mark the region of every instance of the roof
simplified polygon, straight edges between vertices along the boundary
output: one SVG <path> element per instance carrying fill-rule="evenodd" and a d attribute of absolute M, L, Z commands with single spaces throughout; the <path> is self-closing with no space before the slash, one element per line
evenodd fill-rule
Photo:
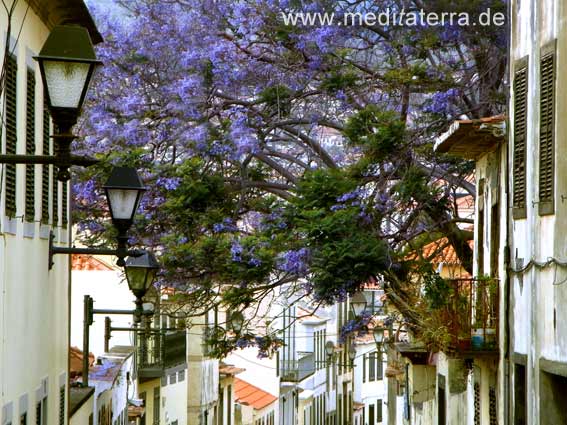
<path fill-rule="evenodd" d="M 80 0 L 27 0 L 32 9 L 46 25 L 50 30 L 57 25 L 68 24 L 74 24 L 84 26 L 89 32 L 93 44 L 97 44 L 103 41 L 102 36 L 98 30 L 94 21 L 84 1 Z"/>
<path fill-rule="evenodd" d="M 89 372 L 89 381 L 104 381 L 113 383 L 118 376 L 124 363 L 134 352 L 134 347 L 128 346 L 115 346 L 108 352 L 98 358 L 100 363 L 91 368 Z"/>
<path fill-rule="evenodd" d="M 83 351 L 76 347 L 70 347 L 69 351 L 70 365 L 70 374 L 72 377 L 77 376 L 81 376 L 82 374 Z M 94 364 L 95 358 L 94 353 L 89 353 L 89 368 Z"/>
<path fill-rule="evenodd" d="M 277 400 L 277 397 L 239 378 L 235 378 L 234 383 L 235 399 L 238 403 L 252 407 L 256 410 L 262 409 Z"/>
<path fill-rule="evenodd" d="M 80 408 L 93 394 L 96 388 L 92 387 L 82 387 L 71 386 L 69 389 L 69 415 L 71 416 L 80 409 Z"/>
<path fill-rule="evenodd" d="M 72 270 L 81 271 L 112 271 L 116 269 L 113 266 L 107 263 L 103 260 L 90 255 L 76 254 L 72 254 Z"/>
<path fill-rule="evenodd" d="M 458 265 L 461 263 L 453 246 L 449 243 L 448 238 L 444 237 L 423 246 L 421 254 L 425 259 L 430 258 L 430 261 L 434 264 L 439 264 L 441 263 L 453 265 Z M 469 240 L 468 243 L 471 249 L 474 249 L 474 240 Z"/>
<path fill-rule="evenodd" d="M 488 152 L 494 150 L 499 143 L 504 140 L 505 132 L 505 117 L 501 115 L 473 120 L 460 120 L 456 121 L 450 126 L 449 130 L 437 138 L 434 148 L 435 151 L 442 153 L 448 153 L 468 159 L 476 159 Z"/>
<path fill-rule="evenodd" d="M 223 375 L 232 376 L 233 376 L 240 373 L 245 371 L 247 369 L 241 368 L 239 368 L 232 365 L 223 363 L 221 362 L 219 365 L 219 373 Z"/>

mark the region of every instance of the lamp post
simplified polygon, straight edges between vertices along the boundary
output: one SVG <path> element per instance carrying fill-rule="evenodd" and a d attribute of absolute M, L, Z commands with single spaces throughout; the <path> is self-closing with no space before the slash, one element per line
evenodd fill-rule
<path fill-rule="evenodd" d="M 84 310 L 83 333 L 83 349 L 82 380 L 82 384 L 84 387 L 88 387 L 89 354 L 90 326 L 94 323 L 94 314 L 115 314 L 126 315 L 135 314 L 136 310 L 106 309 L 94 309 L 94 301 L 92 297 L 88 295 L 84 295 Z M 123 330 L 116 328 L 111 328 L 109 317 L 105 317 L 105 324 L 104 347 L 105 352 L 109 351 L 110 330 Z M 143 315 L 149 317 L 154 315 L 154 306 L 150 303 L 144 303 L 143 308 Z"/>
<path fill-rule="evenodd" d="M 104 186 L 112 222 L 118 233 L 116 249 L 96 248 L 55 247 L 53 244 L 54 238 L 53 232 L 50 236 L 49 251 L 49 270 L 53 265 L 53 256 L 57 254 L 68 254 L 113 255 L 118 256 L 117 265 L 121 267 L 125 266 L 125 257 L 129 256 L 132 257 L 143 255 L 143 251 L 133 250 L 128 250 L 128 239 L 127 232 L 133 223 L 133 219 L 143 193 L 146 189 L 143 185 L 135 169 L 124 167 L 115 167 L 112 171 L 111 175 Z"/>
<path fill-rule="evenodd" d="M 134 322 L 139 324 L 143 312 L 142 303 L 143 305 L 142 299 L 155 280 L 156 275 L 159 268 L 159 264 L 153 254 L 146 250 L 143 254 L 137 257 L 129 257 L 125 265 L 125 272 L 129 288 L 136 298 L 136 308 L 134 312 Z"/>
<path fill-rule="evenodd" d="M 242 313 L 243 312 L 237 311 L 230 315 L 229 325 L 235 334 L 239 335 L 241 331 L 244 323 L 244 317 Z"/>
<path fill-rule="evenodd" d="M 366 309 L 367 305 L 367 301 L 363 293 L 364 292 L 358 292 L 354 294 L 350 300 L 350 305 L 354 316 L 360 316 Z"/>
<path fill-rule="evenodd" d="M 95 159 L 82 156 L 75 156 L 71 154 L 70 147 L 74 137 L 71 130 L 76 123 L 82 107 L 90 81 L 96 67 L 102 64 L 96 57 L 90 37 L 86 28 L 74 25 L 61 25 L 54 28 L 49 35 L 38 56 L 34 57 L 39 66 L 47 105 L 53 120 L 56 133 L 53 137 L 55 141 L 55 155 L 0 155 L 0 163 L 11 164 L 52 164 L 58 168 L 57 179 L 66 183 L 70 177 L 69 169 L 71 165 L 89 166 L 99 162 Z"/>

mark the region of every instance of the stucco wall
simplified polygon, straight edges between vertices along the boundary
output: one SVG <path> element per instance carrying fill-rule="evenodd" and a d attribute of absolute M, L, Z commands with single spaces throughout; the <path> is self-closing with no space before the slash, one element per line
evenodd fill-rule
<path fill-rule="evenodd" d="M 55 256 L 55 267 L 48 272 L 48 239 L 49 226 L 40 225 L 41 203 L 41 166 L 35 166 L 35 223 L 25 223 L 22 219 L 25 203 L 25 166 L 17 165 L 17 218 L 11 220 L 4 217 L 5 191 L 1 189 L 0 217 L 0 406 L 4 407 L 11 403 L 14 423 L 27 403 L 28 421 L 35 423 L 35 407 L 40 394 L 46 389 L 49 423 L 58 423 L 60 387 L 66 385 L 68 345 L 68 262 L 65 256 Z M 27 6 L 26 2 L 19 2 L 13 18 L 13 30 L 22 28 L 18 43 L 14 50 L 18 61 L 17 104 L 17 153 L 25 154 L 25 114 L 26 72 L 29 65 L 35 70 L 36 90 L 35 102 L 36 150 L 41 153 L 42 133 L 43 94 L 39 71 L 30 56 L 38 53 L 48 34 L 47 28 L 32 11 L 28 10 L 24 21 Z M 6 14 L 2 13 L 0 17 L 0 32 L 4 40 L 7 25 Z M 67 241 L 67 232 L 59 227 L 55 230 L 57 241 Z M 61 199 L 61 185 L 59 185 L 59 199 Z M 6 171 L 0 166 L 3 176 Z M 2 137 L 3 150 L 6 145 Z M 57 213 L 61 214 L 60 204 Z"/>

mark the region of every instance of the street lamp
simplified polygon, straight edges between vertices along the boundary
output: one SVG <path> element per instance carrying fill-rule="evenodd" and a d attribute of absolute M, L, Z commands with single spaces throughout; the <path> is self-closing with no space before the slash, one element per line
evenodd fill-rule
<path fill-rule="evenodd" d="M 47 105 L 55 124 L 59 127 L 59 131 L 63 133 L 70 132 L 71 127 L 75 124 L 79 115 L 93 74 L 96 67 L 102 64 L 96 57 L 90 37 L 86 28 L 75 25 L 60 25 L 53 29 L 42 48 L 38 56 L 33 58 L 38 62 L 44 87 Z"/>
<path fill-rule="evenodd" d="M 147 250 L 142 255 L 135 257 L 129 257 L 124 268 L 129 288 L 136 298 L 136 308 L 134 314 L 134 322 L 139 324 L 143 312 L 142 303 L 142 299 L 155 280 L 156 275 L 159 268 L 159 264 L 153 254 Z"/>
<path fill-rule="evenodd" d="M 373 334 L 377 349 L 378 352 L 382 352 L 383 345 L 384 339 L 384 330 L 385 329 L 380 326 L 375 326 L 373 332 Z"/>
<path fill-rule="evenodd" d="M 348 354 L 351 364 L 351 367 L 354 363 L 354 361 L 356 357 L 356 348 L 354 342 L 350 345 L 349 349 Z"/>
<path fill-rule="evenodd" d="M 353 295 L 350 301 L 351 308 L 354 315 L 355 316 L 359 316 L 365 311 L 367 306 L 367 302 L 363 292 L 357 292 L 357 293 Z"/>
<path fill-rule="evenodd" d="M 128 240 L 127 231 L 131 226 L 142 195 L 146 189 L 143 185 L 135 169 L 124 167 L 116 167 L 112 170 L 111 175 L 104 186 L 113 226 L 118 230 L 116 249 L 94 248 L 55 247 L 53 244 L 54 240 L 53 231 L 50 236 L 49 253 L 49 270 L 53 265 L 53 255 L 59 254 L 113 255 L 118 257 L 117 265 L 121 267 L 125 266 L 125 258 L 128 256 L 133 257 L 142 255 L 143 252 L 136 250 L 128 250 Z"/>
<path fill-rule="evenodd" d="M 335 347 L 333 342 L 331 341 L 327 341 L 325 344 L 325 351 L 327 358 L 329 358 L 330 359 L 333 355 L 335 351 Z"/>
<path fill-rule="evenodd" d="M 118 251 L 122 254 L 126 254 L 128 237 L 126 233 L 131 226 L 142 196 L 146 189 L 143 185 L 135 169 L 127 167 L 114 167 L 109 178 L 103 187 L 106 195 L 112 221 L 114 226 L 118 231 Z M 119 259 L 118 266 L 124 266 L 123 261 L 124 255 L 118 255 Z"/>
<path fill-rule="evenodd" d="M 65 182 L 70 179 L 70 165 L 91 166 L 99 161 L 89 157 L 72 155 L 70 147 L 74 137 L 71 130 L 79 115 L 91 78 L 96 67 L 102 64 L 96 57 L 90 37 L 86 28 L 72 25 L 62 25 L 54 27 L 41 50 L 40 54 L 33 58 L 38 62 L 42 79 L 46 101 L 57 133 L 53 136 L 55 143 L 54 155 L 32 155 L 12 154 L 0 155 L 0 163 L 9 164 L 35 164 L 54 165 L 58 168 L 57 175 L 58 180 Z"/>
<path fill-rule="evenodd" d="M 230 315 L 230 326 L 235 333 L 238 334 L 241 332 L 243 325 L 244 321 L 244 317 L 242 313 L 243 312 L 237 311 Z"/>

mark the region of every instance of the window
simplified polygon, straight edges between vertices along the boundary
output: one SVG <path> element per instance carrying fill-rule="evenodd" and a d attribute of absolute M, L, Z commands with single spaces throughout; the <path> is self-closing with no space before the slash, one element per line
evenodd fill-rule
<path fill-rule="evenodd" d="M 65 396 L 66 390 L 65 386 L 60 387 L 59 402 L 59 425 L 65 425 L 66 421 L 65 410 Z"/>
<path fill-rule="evenodd" d="M 178 382 L 180 382 L 184 381 L 185 377 L 185 370 L 181 370 L 180 372 L 179 370 L 178 377 Z"/>
<path fill-rule="evenodd" d="M 47 397 L 44 397 L 43 399 L 36 404 L 36 425 L 47 425 Z"/>
<path fill-rule="evenodd" d="M 232 416 L 231 415 L 231 411 L 232 399 L 231 401 L 232 395 L 232 387 L 233 386 L 229 385 L 227 387 L 227 425 L 231 425 Z"/>
<path fill-rule="evenodd" d="M 539 151 L 539 202 L 538 206 L 540 215 L 553 214 L 554 210 L 554 156 L 555 98 L 555 40 L 542 48 L 540 64 L 540 118 Z"/>
<path fill-rule="evenodd" d="M 20 420 L 19 424 L 22 425 L 27 425 L 27 413 L 24 413 L 20 415 Z"/>
<path fill-rule="evenodd" d="M 65 227 L 68 223 L 68 186 L 69 182 L 63 182 L 62 185 L 62 223 Z"/>
<path fill-rule="evenodd" d="M 52 179 L 53 183 L 52 190 L 52 217 L 53 226 L 57 226 L 59 225 L 58 202 L 58 192 L 59 182 L 56 177 L 55 168 L 53 168 L 53 174 Z"/>
<path fill-rule="evenodd" d="M 382 413 L 382 399 L 378 399 L 376 403 L 376 419 L 377 423 L 383 422 L 381 421 L 383 420 Z"/>
<path fill-rule="evenodd" d="M 176 373 L 174 373 L 170 375 L 169 379 L 169 383 L 172 384 L 176 384 L 177 380 L 177 376 Z"/>
<path fill-rule="evenodd" d="M 371 382 L 376 380 L 376 352 L 374 352 L 369 354 L 369 381 Z"/>
<path fill-rule="evenodd" d="M 513 135 L 514 139 L 513 152 L 513 217 L 516 219 L 526 218 L 526 152 L 527 118 L 528 74 L 528 57 L 516 62 L 513 86 L 514 92 L 513 97 L 514 112 L 513 116 L 514 124 Z"/>
<path fill-rule="evenodd" d="M 42 167 L 42 187 L 41 210 L 41 222 L 44 224 L 48 224 L 49 218 L 49 166 L 45 163 Z M 49 155 L 50 151 L 50 118 L 47 106 L 44 102 L 43 111 L 43 115 L 42 152 L 43 155 Z"/>
<path fill-rule="evenodd" d="M 28 68 L 27 71 L 26 96 L 26 154 L 31 155 L 35 154 L 35 75 L 33 70 Z M 35 218 L 35 165 L 31 164 L 26 165 L 25 178 L 25 220 L 28 222 L 33 222 Z"/>
<path fill-rule="evenodd" d="M 375 407 L 372 403 L 372 405 L 369 405 L 369 425 L 374 425 L 375 423 Z"/>
<path fill-rule="evenodd" d="M 15 56 L 9 55 L 7 59 L 6 68 L 6 85 L 5 90 L 6 98 L 5 102 L 6 108 L 5 112 L 6 128 L 6 154 L 16 154 L 17 148 L 17 61 Z M 6 164 L 5 167 L 5 194 L 5 212 L 7 216 L 14 217 L 16 214 L 16 188 L 17 184 L 16 175 L 16 164 Z"/>
<path fill-rule="evenodd" d="M 160 423 L 160 387 L 155 387 L 153 393 L 153 425 L 159 425 Z"/>
<path fill-rule="evenodd" d="M 367 356 L 365 352 L 363 355 L 363 359 L 362 363 L 363 367 L 362 378 L 363 383 L 367 382 L 366 381 L 367 366 L 366 364 L 367 360 Z"/>
<path fill-rule="evenodd" d="M 141 392 L 139 396 L 142 401 L 143 401 L 143 405 L 146 409 L 147 406 L 146 401 L 146 392 Z M 146 414 L 145 414 L 141 417 L 140 424 L 141 425 L 146 425 Z"/>

